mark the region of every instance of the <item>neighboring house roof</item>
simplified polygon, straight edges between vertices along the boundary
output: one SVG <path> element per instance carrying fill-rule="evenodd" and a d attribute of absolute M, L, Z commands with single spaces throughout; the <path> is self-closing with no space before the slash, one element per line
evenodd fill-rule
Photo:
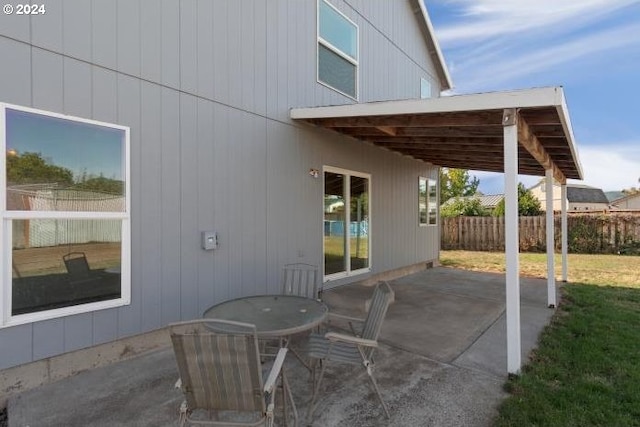
<path fill-rule="evenodd" d="M 623 202 L 627 202 L 631 200 L 636 198 L 640 199 L 640 192 L 628 195 L 616 199 L 612 201 L 611 202 L 612 205 L 616 205 L 621 203 Z"/>
<path fill-rule="evenodd" d="M 497 195 L 477 195 L 462 197 L 455 197 L 448 200 L 443 203 L 442 206 L 447 206 L 452 203 L 456 200 L 468 200 L 479 199 L 480 203 L 482 207 L 490 209 L 494 209 L 500 201 L 504 198 L 504 194 L 499 194 Z"/>
<path fill-rule="evenodd" d="M 610 202 L 612 202 L 617 201 L 626 197 L 621 191 L 606 191 L 605 194 Z"/>
<path fill-rule="evenodd" d="M 597 188 L 582 184 L 573 184 L 569 183 L 566 185 L 567 189 L 567 198 L 568 202 L 577 203 L 600 203 L 609 204 L 609 201 L 606 195 L 602 189 Z M 528 189 L 533 190 L 540 187 L 544 195 L 545 178 L 543 178 L 536 184 Z M 559 184 L 554 182 L 554 187 L 559 187 Z"/>
<path fill-rule="evenodd" d="M 436 68 L 440 82 L 442 90 L 452 89 L 453 85 L 446 63 L 438 42 L 435 36 L 435 32 L 425 5 L 423 0 L 410 0 L 410 1 L 414 8 L 414 12 L 419 19 L 421 30 L 426 41 L 427 42 L 429 54 Z"/>
<path fill-rule="evenodd" d="M 598 203 L 609 204 L 607 197 L 601 189 L 591 187 L 583 186 L 567 186 L 567 198 L 568 202 L 573 203 Z"/>

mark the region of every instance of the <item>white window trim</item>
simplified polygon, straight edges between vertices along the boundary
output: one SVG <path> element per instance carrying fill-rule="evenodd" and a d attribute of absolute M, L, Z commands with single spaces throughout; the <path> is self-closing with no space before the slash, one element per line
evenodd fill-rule
<path fill-rule="evenodd" d="M 327 0 L 317 0 L 316 15 L 316 28 L 317 32 L 316 55 L 316 79 L 318 83 L 347 97 L 356 101 L 359 99 L 359 84 L 360 80 L 359 75 L 359 67 L 360 49 L 359 44 L 360 40 L 359 33 L 359 28 L 357 24 L 338 9 Z M 323 2 L 334 10 L 355 27 L 356 31 L 356 60 L 320 36 L 320 2 Z M 320 44 L 354 65 L 356 69 L 355 82 L 355 96 L 344 92 L 321 80 L 319 76 L 319 48 Z"/>
<path fill-rule="evenodd" d="M 131 300 L 131 256 L 130 201 L 131 193 L 130 154 L 130 128 L 125 126 L 72 116 L 26 107 L 4 103 L 0 103 L 0 145 L 3 154 L 0 158 L 0 222 L 0 308 L 0 329 L 13 326 L 100 310 L 129 305 Z M 125 172 L 125 208 L 123 212 L 70 212 L 48 211 L 8 211 L 6 204 L 6 152 L 8 148 L 6 142 L 6 109 L 14 110 L 120 130 L 125 132 Z M 121 221 L 121 298 L 17 315 L 11 315 L 12 299 L 12 270 L 10 259 L 12 252 L 12 229 L 10 225 L 13 219 L 117 219 Z"/>
<path fill-rule="evenodd" d="M 418 215 L 418 223 L 419 227 L 426 227 L 429 225 L 428 220 L 428 187 L 429 179 L 425 176 L 420 175 L 418 178 L 418 211 L 417 209 Z M 420 213 L 420 185 L 422 180 L 424 180 L 426 185 L 425 206 L 426 222 L 424 223 L 421 222 Z"/>
<path fill-rule="evenodd" d="M 355 276 L 367 273 L 372 270 L 372 218 L 373 216 L 371 211 L 372 201 L 372 185 L 371 174 L 354 171 L 346 169 L 329 166 L 323 166 L 323 185 L 322 183 L 323 200 L 325 193 L 325 186 L 324 173 L 327 172 L 341 174 L 349 177 L 353 176 L 368 179 L 368 211 L 369 215 L 368 228 L 368 267 L 355 270 L 350 270 L 350 244 L 347 244 L 345 250 L 346 266 L 345 271 L 326 275 L 324 274 L 325 268 L 324 231 L 323 234 L 322 264 L 323 282 L 327 282 L 343 278 Z M 350 191 L 350 185 L 345 185 L 345 207 L 350 201 L 351 196 Z M 350 224 L 350 209 L 345 209 L 345 224 Z M 323 205 L 323 226 L 322 230 L 324 230 L 324 202 Z M 347 225 L 344 230 L 350 230 Z"/>
<path fill-rule="evenodd" d="M 427 178 L 427 222 L 426 226 L 431 227 L 437 227 L 439 223 L 439 196 L 438 181 L 437 179 Z M 429 209 L 430 205 L 430 196 L 429 198 L 430 191 L 430 187 L 434 188 L 436 193 L 435 198 L 435 222 L 433 223 L 430 222 L 430 213 Z"/>
<path fill-rule="evenodd" d="M 418 215 L 418 223 L 419 227 L 434 227 L 438 226 L 439 222 L 439 205 L 438 200 L 439 196 L 438 185 L 437 181 L 438 180 L 421 175 L 418 178 L 418 207 L 417 211 Z M 426 203 L 425 207 L 426 211 L 426 223 L 422 223 L 420 219 L 420 184 L 422 180 L 426 180 Z M 429 209 L 430 205 L 429 190 L 431 186 L 435 187 L 436 194 L 435 211 L 436 215 L 435 219 L 435 223 L 430 223 L 429 218 L 430 220 Z"/>

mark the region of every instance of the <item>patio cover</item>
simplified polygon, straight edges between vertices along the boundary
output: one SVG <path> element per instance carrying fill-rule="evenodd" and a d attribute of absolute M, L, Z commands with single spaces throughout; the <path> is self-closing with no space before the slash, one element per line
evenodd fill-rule
<path fill-rule="evenodd" d="M 509 373 L 519 373 L 521 365 L 519 259 L 517 179 L 518 174 L 545 176 L 547 197 L 546 214 L 547 234 L 548 306 L 556 307 L 556 295 L 553 252 L 554 247 L 552 179 L 562 184 L 562 195 L 565 200 L 567 178 L 583 179 L 582 169 L 575 146 L 573 133 L 562 87 L 547 87 L 534 89 L 451 96 L 437 98 L 389 101 L 306 108 L 295 108 L 290 111 L 291 119 L 322 127 L 437 166 L 485 171 L 501 172 L 505 173 L 505 242 L 506 264 L 507 369 Z M 562 234 L 563 278 L 566 282 L 567 243 L 566 238 L 566 203 L 562 203 Z"/>
<path fill-rule="evenodd" d="M 497 92 L 424 99 L 390 101 L 308 108 L 295 108 L 291 110 L 291 118 L 329 129 L 438 166 L 484 171 L 503 172 L 503 117 L 505 109 L 518 109 L 518 168 L 520 174 L 544 176 L 546 169 L 553 168 L 555 180 L 564 184 L 567 178 L 582 179 L 582 172 L 576 149 L 563 91 L 561 87 L 552 87 L 508 92 Z"/>

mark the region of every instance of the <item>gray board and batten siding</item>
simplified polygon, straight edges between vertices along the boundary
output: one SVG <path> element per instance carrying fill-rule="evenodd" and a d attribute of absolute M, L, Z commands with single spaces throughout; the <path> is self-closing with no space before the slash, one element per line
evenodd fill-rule
<path fill-rule="evenodd" d="M 278 292 L 281 266 L 294 261 L 322 264 L 323 221 L 322 180 L 309 177 L 309 169 L 326 165 L 371 174 L 371 273 L 379 273 L 438 258 L 438 227 L 418 227 L 418 176 L 437 178 L 437 168 L 342 136 L 290 121 L 289 110 L 293 107 L 332 105 L 355 102 L 316 81 L 316 0 L 153 1 L 131 0 L 108 1 L 66 0 L 47 2 L 44 16 L 0 15 L 0 102 L 14 104 L 127 126 L 131 128 L 131 305 L 0 329 L 0 369 L 10 367 L 160 328 L 175 320 L 196 318 L 213 303 L 244 295 Z M 440 86 L 410 1 L 364 0 L 331 0 L 333 4 L 359 26 L 359 102 L 420 97 L 420 78 L 430 79 L 436 97 Z M 216 230 L 219 237 L 219 249 L 204 252 L 200 247 L 200 231 Z M 364 279 L 367 275 L 352 277 L 342 282 Z"/>

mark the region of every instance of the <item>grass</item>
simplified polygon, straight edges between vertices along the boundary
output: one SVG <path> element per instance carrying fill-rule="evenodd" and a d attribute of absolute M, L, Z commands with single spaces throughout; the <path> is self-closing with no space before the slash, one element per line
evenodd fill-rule
<path fill-rule="evenodd" d="M 569 283 L 562 288 L 563 299 L 551 324 L 544 330 L 530 363 L 523 368 L 521 375 L 510 378 L 505 386 L 511 395 L 502 405 L 494 425 L 498 427 L 513 426 L 640 426 L 640 282 L 638 268 L 640 257 L 605 255 L 569 255 Z M 504 255 L 495 253 L 443 251 L 441 257 L 443 264 L 463 268 L 486 271 L 504 271 Z M 523 275 L 545 276 L 546 264 L 544 254 L 522 254 L 520 261 Z"/>
<path fill-rule="evenodd" d="M 634 288 L 640 288 L 640 256 L 603 255 L 568 254 L 568 278 L 570 282 L 601 286 L 622 286 Z M 501 252 L 441 251 L 441 261 L 443 265 L 477 271 L 500 272 L 505 272 L 505 255 Z M 546 277 L 547 262 L 545 253 L 520 253 L 520 267 L 521 275 L 533 277 Z M 561 277 L 561 255 L 555 255 L 555 272 L 557 277 Z"/>

